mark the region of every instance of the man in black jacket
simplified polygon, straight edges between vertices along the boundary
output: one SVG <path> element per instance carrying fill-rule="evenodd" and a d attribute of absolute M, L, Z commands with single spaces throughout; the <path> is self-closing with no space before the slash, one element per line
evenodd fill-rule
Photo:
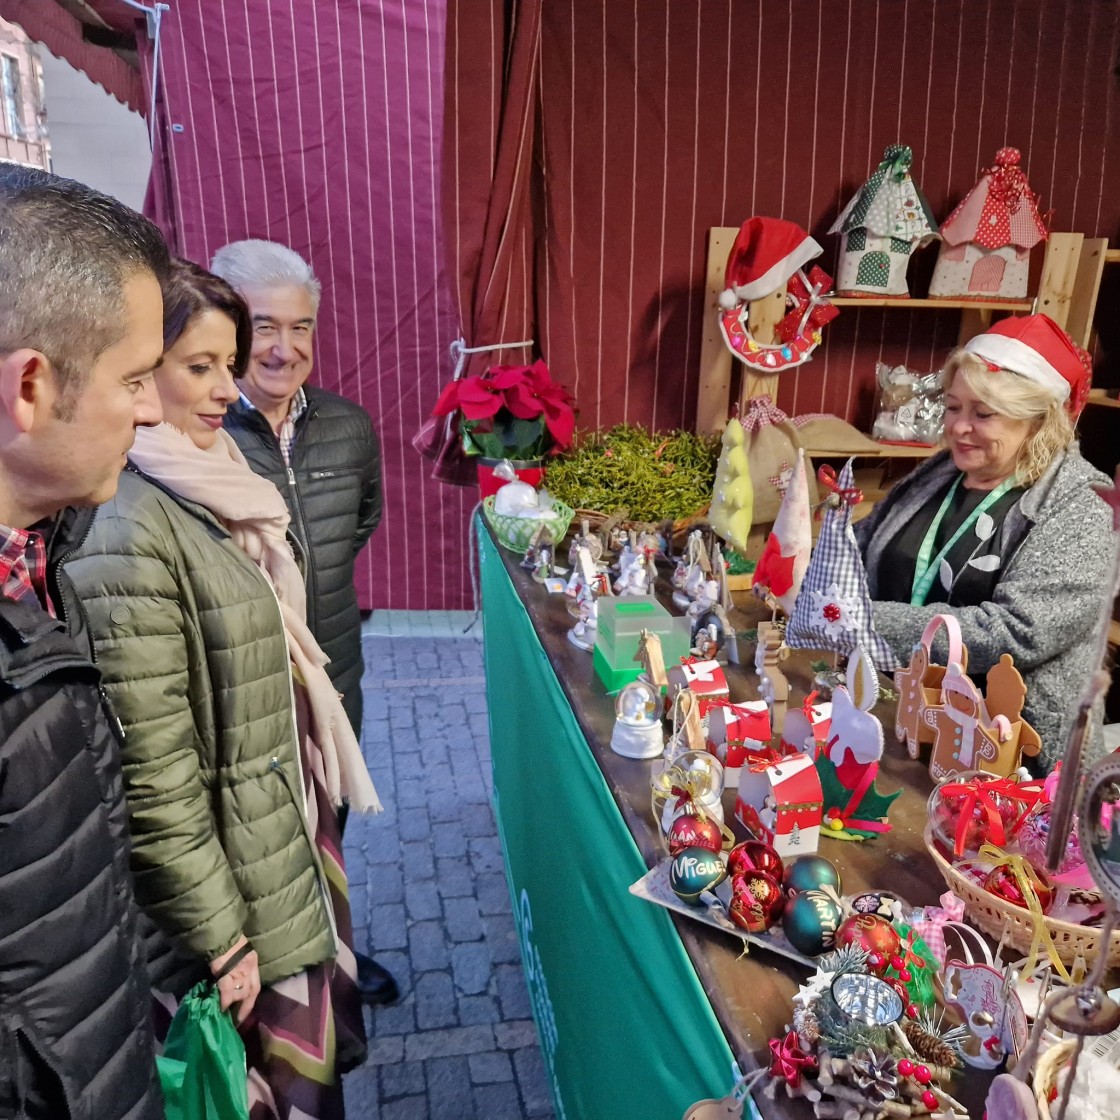
<path fill-rule="evenodd" d="M 112 497 L 137 425 L 158 423 L 162 414 L 151 375 L 162 354 L 162 284 L 168 269 L 167 251 L 156 227 L 124 206 L 77 183 L 13 164 L 0 164 L 0 1116 L 56 1120 L 161 1120 L 163 1112 L 155 1069 L 149 988 L 137 933 L 116 722 L 103 698 L 80 605 L 60 566 L 79 543 L 63 507 L 96 505 Z"/>
<path fill-rule="evenodd" d="M 308 625 L 330 660 L 327 670 L 342 699 L 355 733 L 361 740 L 363 662 L 360 632 L 361 622 L 354 585 L 354 561 L 381 519 L 380 451 L 369 415 L 362 407 L 336 394 L 306 383 L 313 366 L 313 340 L 322 287 L 305 260 L 292 249 L 274 242 L 251 239 L 228 244 L 215 254 L 210 268 L 246 298 L 254 328 L 250 360 L 239 385 L 242 398 L 227 410 L 225 425 L 255 472 L 271 480 L 285 497 L 291 516 L 291 526 L 306 558 Z M 397 987 L 390 974 L 365 955 L 357 953 L 358 979 L 366 1003 L 385 1003 L 397 999 Z"/>

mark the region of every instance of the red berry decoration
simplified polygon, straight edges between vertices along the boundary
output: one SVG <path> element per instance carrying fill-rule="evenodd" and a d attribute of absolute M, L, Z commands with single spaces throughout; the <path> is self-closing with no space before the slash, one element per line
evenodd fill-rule
<path fill-rule="evenodd" d="M 893 954 L 890 959 L 890 965 L 893 970 L 901 972 L 905 965 L 905 961 L 903 957 L 897 954 Z"/>
<path fill-rule="evenodd" d="M 676 818 L 669 829 L 667 840 L 670 856 L 675 857 L 686 848 L 701 848 L 714 853 L 719 853 L 722 848 L 722 834 L 719 826 L 713 819 L 686 814 Z"/>
<path fill-rule="evenodd" d="M 762 871 L 771 876 L 780 884 L 784 876 L 784 866 L 781 858 L 774 848 L 764 842 L 756 840 L 748 840 L 733 847 L 728 854 L 727 859 L 729 873 L 732 877 L 754 870 Z"/>
<path fill-rule="evenodd" d="M 926 1090 L 922 1093 L 921 1100 L 925 1107 L 932 1111 L 938 1105 L 938 1099 L 935 1093 L 930 1090 Z"/>
<path fill-rule="evenodd" d="M 906 1007 L 905 1012 L 908 1018 L 917 1019 L 919 1013 L 919 1009 L 917 1005 L 912 1003 Z"/>
<path fill-rule="evenodd" d="M 870 968 L 876 971 L 883 967 L 883 959 L 882 955 L 876 952 L 873 952 L 868 955 L 867 963 Z"/>
<path fill-rule="evenodd" d="M 912 978 L 912 972 L 907 968 L 903 968 L 899 970 L 898 977 L 904 983 L 909 983 Z"/>
<path fill-rule="evenodd" d="M 918 1083 L 924 1085 L 928 1085 L 932 1079 L 932 1074 L 928 1067 L 924 1065 L 918 1065 L 914 1071 L 914 1076 Z"/>
<path fill-rule="evenodd" d="M 915 1065 L 913 1061 L 907 1058 L 899 1059 L 897 1066 L 899 1074 L 904 1077 L 908 1077 L 912 1075 L 915 1069 Z"/>
<path fill-rule="evenodd" d="M 876 974 L 884 970 L 886 962 L 896 956 L 901 945 L 900 937 L 889 921 L 875 914 L 852 915 L 842 923 L 835 934 L 835 947 L 840 948 L 849 945 L 862 949 L 869 954 L 868 965 Z M 878 964 L 871 964 L 870 954 L 878 957 Z"/>

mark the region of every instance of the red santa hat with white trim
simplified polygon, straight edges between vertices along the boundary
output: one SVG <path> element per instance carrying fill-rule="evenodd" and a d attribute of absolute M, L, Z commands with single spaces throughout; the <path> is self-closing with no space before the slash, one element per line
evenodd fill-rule
<path fill-rule="evenodd" d="M 821 254 L 823 250 L 811 236 L 795 223 L 780 219 L 755 216 L 742 224 L 728 258 L 725 276 L 725 289 L 719 297 L 720 307 L 729 312 L 741 303 L 762 299 L 786 285 L 789 279 L 808 262 Z"/>
<path fill-rule="evenodd" d="M 1090 385 L 1092 369 L 1091 357 L 1073 342 L 1067 333 L 1044 313 L 1029 316 L 1006 318 L 992 325 L 988 330 L 969 341 L 963 348 L 992 367 L 1010 371 L 1038 384 L 1058 401 L 1063 403 L 1075 418 L 1085 403 Z"/>

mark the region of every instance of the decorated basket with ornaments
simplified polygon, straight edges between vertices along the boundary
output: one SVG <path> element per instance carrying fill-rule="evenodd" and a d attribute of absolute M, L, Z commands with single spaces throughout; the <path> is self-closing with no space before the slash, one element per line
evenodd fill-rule
<path fill-rule="evenodd" d="M 1034 942 L 1036 925 L 1030 909 L 992 893 L 974 879 L 958 870 L 942 855 L 928 827 L 925 836 L 927 849 L 949 889 L 965 903 L 965 915 L 981 929 L 995 939 L 1006 937 L 1006 942 L 1023 954 L 1029 953 Z M 1043 914 L 1044 927 L 1058 957 L 1065 965 L 1072 965 L 1079 956 L 1086 960 L 1094 958 L 1099 950 L 1101 930 L 1069 922 Z M 1120 931 L 1114 931 L 1109 938 L 1107 964 L 1111 968 L 1120 966 Z"/>
<path fill-rule="evenodd" d="M 1101 930 L 1073 918 L 1089 919 L 1104 907 L 1081 855 L 1076 830 L 1070 835 L 1060 867 L 1052 876 L 1043 870 L 1055 779 L 1036 781 L 1005 778 L 978 770 L 949 776 L 934 789 L 929 801 L 929 819 L 925 832 L 926 848 L 949 889 L 963 902 L 967 919 L 993 938 L 1004 941 L 1023 954 L 1043 953 L 1071 966 L 1079 958 L 1090 961 L 1099 951 Z M 1107 951 L 1109 967 L 1120 965 L 1120 931 L 1111 934 Z"/>

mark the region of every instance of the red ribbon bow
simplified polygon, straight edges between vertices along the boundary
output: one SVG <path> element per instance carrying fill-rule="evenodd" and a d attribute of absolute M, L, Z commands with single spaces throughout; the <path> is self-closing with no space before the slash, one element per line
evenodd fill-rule
<path fill-rule="evenodd" d="M 959 858 L 963 855 L 968 826 L 978 808 L 981 812 L 989 828 L 988 841 L 1001 848 L 1007 843 L 1007 830 L 994 798 L 996 794 L 1007 797 L 1023 806 L 1009 829 L 1013 837 L 1025 818 L 1046 795 L 1042 782 L 1020 783 L 1004 777 L 988 781 L 977 780 L 961 783 L 946 783 L 940 787 L 943 798 L 955 796 L 964 798 L 955 834 L 954 855 Z"/>
<path fill-rule="evenodd" d="M 772 1056 L 768 1071 L 771 1077 L 784 1079 L 792 1090 L 799 1087 L 804 1071 L 816 1070 L 818 1062 L 815 1056 L 800 1049 L 798 1034 L 794 1030 L 790 1030 L 783 1039 L 775 1038 L 771 1039 L 768 1044 Z"/>
<path fill-rule="evenodd" d="M 784 761 L 783 756 L 772 747 L 765 747 L 760 750 L 753 750 L 748 752 L 748 763 L 750 772 L 755 773 L 763 772 L 776 764 Z"/>
<path fill-rule="evenodd" d="M 837 473 L 830 465 L 826 464 L 820 467 L 818 471 L 818 481 L 832 493 L 838 496 L 841 501 L 853 508 L 865 499 L 862 490 L 856 487 L 846 488 L 839 486 Z"/>

